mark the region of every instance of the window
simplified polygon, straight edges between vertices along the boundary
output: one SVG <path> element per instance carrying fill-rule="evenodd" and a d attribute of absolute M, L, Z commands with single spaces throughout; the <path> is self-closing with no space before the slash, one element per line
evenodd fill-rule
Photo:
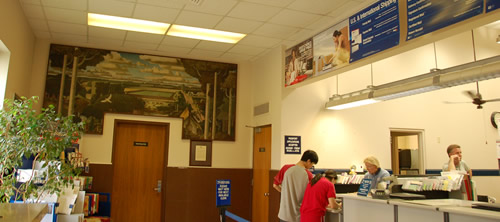
<path fill-rule="evenodd" d="M 0 98 L 2 102 L 0 102 L 0 109 L 4 108 L 3 107 L 3 101 L 5 98 L 5 93 L 7 81 L 8 71 L 10 56 L 10 52 L 9 50 L 1 40 L 0 41 Z"/>

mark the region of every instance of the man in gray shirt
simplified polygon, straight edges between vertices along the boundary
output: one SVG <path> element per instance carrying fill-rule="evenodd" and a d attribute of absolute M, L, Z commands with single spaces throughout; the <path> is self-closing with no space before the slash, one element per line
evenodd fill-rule
<path fill-rule="evenodd" d="M 310 179 L 306 170 L 307 170 L 314 166 L 318 161 L 318 156 L 315 151 L 307 150 L 302 156 L 300 161 L 296 165 L 291 167 L 285 172 L 281 186 L 281 196 L 280 207 L 278 216 L 281 222 L 300 222 L 300 208 L 304 194 L 305 190 Z"/>

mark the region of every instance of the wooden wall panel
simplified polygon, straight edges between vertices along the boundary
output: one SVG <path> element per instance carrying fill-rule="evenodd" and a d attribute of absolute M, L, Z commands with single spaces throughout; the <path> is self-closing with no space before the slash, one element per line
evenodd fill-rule
<path fill-rule="evenodd" d="M 86 191 L 89 192 L 96 192 L 111 193 L 112 191 L 113 166 L 110 164 L 90 164 L 89 169 L 89 173 L 84 173 L 84 172 L 80 175 L 85 176 L 92 176 L 93 178 L 93 182 L 92 189 Z"/>
<path fill-rule="evenodd" d="M 167 180 L 166 185 L 167 199 L 165 208 L 165 212 L 167 216 L 167 221 L 180 221 L 187 222 L 210 221 L 219 221 L 219 213 L 216 204 L 216 180 L 221 179 L 227 179 L 231 180 L 231 206 L 227 208 L 230 212 L 250 221 L 251 221 L 252 191 L 251 181 L 252 179 L 252 169 L 225 169 L 203 168 L 183 168 L 169 167 L 167 170 Z"/>

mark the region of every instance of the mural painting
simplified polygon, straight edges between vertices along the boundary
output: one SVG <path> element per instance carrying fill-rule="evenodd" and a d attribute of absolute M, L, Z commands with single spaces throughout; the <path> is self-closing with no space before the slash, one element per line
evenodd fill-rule
<path fill-rule="evenodd" d="M 62 115 L 74 115 L 77 121 L 85 121 L 87 134 L 102 134 L 104 114 L 108 112 L 115 113 L 183 118 L 183 124 L 182 139 L 198 139 L 234 141 L 235 137 L 237 65 L 234 64 L 206 61 L 140 54 L 52 44 L 50 50 L 44 98 L 44 107 L 53 104 Z"/>

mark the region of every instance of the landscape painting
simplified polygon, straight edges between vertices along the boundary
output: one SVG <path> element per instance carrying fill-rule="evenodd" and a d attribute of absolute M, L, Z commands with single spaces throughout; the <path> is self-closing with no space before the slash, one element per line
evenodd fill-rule
<path fill-rule="evenodd" d="M 57 111 L 64 115 L 74 115 L 76 121 L 85 121 L 85 132 L 91 134 L 103 134 L 104 113 L 116 113 L 155 116 L 183 118 L 182 139 L 195 139 L 235 141 L 237 64 L 206 61 L 150 55 L 52 44 L 50 49 L 44 98 L 44 108 L 51 104 L 55 106 Z"/>

